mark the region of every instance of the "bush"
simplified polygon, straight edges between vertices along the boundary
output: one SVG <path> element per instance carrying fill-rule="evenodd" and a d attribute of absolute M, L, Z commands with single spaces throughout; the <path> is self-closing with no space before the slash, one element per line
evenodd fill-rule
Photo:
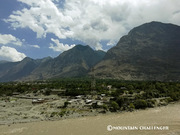
<path fill-rule="evenodd" d="M 129 106 L 130 111 L 133 111 L 135 108 L 134 104 L 132 103 L 130 103 Z"/>
<path fill-rule="evenodd" d="M 67 102 L 64 102 L 64 104 L 63 108 L 66 108 L 68 106 L 69 102 L 65 101 Z"/>
<path fill-rule="evenodd" d="M 179 100 L 178 93 L 172 93 L 174 92 L 170 93 L 171 100 L 172 98 L 174 101 L 178 101 Z"/>
<path fill-rule="evenodd" d="M 169 97 L 170 98 L 166 98 L 166 102 L 168 103 L 173 102 L 173 99 Z"/>
<path fill-rule="evenodd" d="M 51 94 L 51 90 L 46 90 L 44 93 L 45 96 L 49 96 Z"/>
<path fill-rule="evenodd" d="M 94 109 L 100 108 L 99 107 L 97 103 L 93 103 L 92 106 Z"/>
<path fill-rule="evenodd" d="M 122 107 L 125 102 L 125 99 L 122 97 L 120 97 L 116 99 L 117 104 L 118 102 L 119 107 Z"/>
<path fill-rule="evenodd" d="M 59 112 L 59 116 L 63 117 L 67 112 L 64 108 L 63 110 L 60 111 L 62 112 Z"/>
<path fill-rule="evenodd" d="M 53 117 L 57 115 L 57 112 L 52 112 L 50 116 L 51 117 Z"/>
<path fill-rule="evenodd" d="M 147 107 L 154 107 L 155 106 L 155 102 L 157 101 L 153 100 L 148 100 L 147 103 Z"/>
<path fill-rule="evenodd" d="M 130 89 L 129 94 L 133 94 L 133 90 L 131 90 Z"/>
<path fill-rule="evenodd" d="M 108 111 L 108 106 L 104 104 L 101 106 L 104 110 Z"/>
<path fill-rule="evenodd" d="M 116 112 L 119 108 L 119 106 L 117 102 L 113 101 L 110 103 L 111 109 L 112 112 Z"/>
<path fill-rule="evenodd" d="M 138 101 L 137 99 L 134 103 L 136 109 L 145 109 L 147 106 L 147 101 L 140 99 Z"/>

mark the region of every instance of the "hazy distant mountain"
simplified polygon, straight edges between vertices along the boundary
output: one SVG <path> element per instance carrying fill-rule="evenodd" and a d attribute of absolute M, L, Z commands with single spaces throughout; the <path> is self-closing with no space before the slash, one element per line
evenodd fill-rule
<path fill-rule="evenodd" d="M 36 68 L 42 63 L 46 61 L 46 60 L 50 58 L 47 58 L 34 60 L 28 57 L 27 57 L 22 60 L 23 61 L 17 62 L 8 62 L 0 64 L 0 81 L 10 81 L 19 80 L 27 76 Z"/>
<path fill-rule="evenodd" d="M 8 63 L 9 61 L 4 60 L 0 60 L 0 64 Z"/>
<path fill-rule="evenodd" d="M 147 23 L 133 29 L 127 35 L 122 37 L 116 46 L 109 50 L 102 61 L 95 66 L 95 72 L 97 77 L 113 78 L 117 78 L 129 80 L 180 80 L 180 27 L 172 24 L 166 24 L 158 22 L 150 22 L 152 23 Z"/>
<path fill-rule="evenodd" d="M 64 52 L 57 57 L 53 59 L 51 57 L 47 57 L 42 59 L 39 59 L 35 60 L 27 57 L 21 61 L 19 62 L 1 62 L 0 65 L 0 81 L 3 82 L 7 81 L 24 80 L 35 80 L 52 78 L 61 77 L 77 77 L 86 76 L 93 66 L 99 62 L 104 57 L 105 53 L 106 52 L 100 51 L 96 51 L 89 47 L 90 46 L 76 45 L 75 47 L 69 50 Z"/>
<path fill-rule="evenodd" d="M 93 66 L 99 62 L 104 57 L 105 53 L 106 52 L 100 51 L 96 51 L 89 47 L 90 46 L 76 45 L 75 47 L 69 50 L 64 52 L 57 57 L 52 60 L 42 63 L 41 65 L 34 70 L 28 78 L 29 79 L 43 79 L 61 77 L 78 77 L 87 75 L 87 74 Z"/>

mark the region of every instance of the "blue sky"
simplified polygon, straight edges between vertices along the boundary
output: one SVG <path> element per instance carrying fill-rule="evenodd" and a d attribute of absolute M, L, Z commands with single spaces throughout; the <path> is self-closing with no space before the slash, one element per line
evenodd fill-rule
<path fill-rule="evenodd" d="M 147 22 L 156 21 L 180 25 L 180 0 L 111 0 L 77 0 L 79 1 L 71 0 L 1 0 L 0 3 L 0 60 L 19 61 L 26 57 L 30 57 L 34 59 L 41 58 L 49 56 L 54 57 L 78 44 L 88 45 L 97 50 L 102 50 L 106 51 L 115 45 L 123 35 L 126 35 L 132 28 Z"/>

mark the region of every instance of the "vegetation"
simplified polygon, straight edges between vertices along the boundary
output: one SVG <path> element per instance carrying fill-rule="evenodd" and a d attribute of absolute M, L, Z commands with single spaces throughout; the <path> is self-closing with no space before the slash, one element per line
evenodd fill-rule
<path fill-rule="evenodd" d="M 147 108 L 147 101 L 146 101 L 142 99 L 137 99 L 139 100 L 136 100 L 134 104 L 135 104 L 135 108 L 138 109 L 142 109 L 140 108 L 144 109 Z"/>
<path fill-rule="evenodd" d="M 0 83 L 0 96 L 10 96 L 15 93 L 23 93 L 25 94 L 30 92 L 35 93 L 39 91 L 43 91 L 43 94 L 48 96 L 53 89 L 61 89 L 65 90 L 65 96 L 89 95 L 94 94 L 99 95 L 104 94 L 109 97 L 112 97 L 109 102 L 102 106 L 98 106 L 95 104 L 93 104 L 92 108 L 104 108 L 104 110 L 108 110 L 113 111 L 123 110 L 144 109 L 148 107 L 155 107 L 155 100 L 158 98 L 164 100 L 162 101 L 167 103 L 180 100 L 180 82 L 168 82 L 146 81 L 124 81 L 109 79 L 96 79 L 96 85 L 92 91 L 91 82 L 91 78 L 73 78 L 69 79 L 49 80 L 44 81 L 28 82 L 18 82 Z M 64 108 L 68 107 L 68 102 L 64 102 Z M 60 96 L 62 94 L 57 94 Z"/>
<path fill-rule="evenodd" d="M 117 102 L 113 101 L 111 102 L 110 103 L 110 111 L 115 112 L 118 110 L 119 110 L 119 106 Z"/>

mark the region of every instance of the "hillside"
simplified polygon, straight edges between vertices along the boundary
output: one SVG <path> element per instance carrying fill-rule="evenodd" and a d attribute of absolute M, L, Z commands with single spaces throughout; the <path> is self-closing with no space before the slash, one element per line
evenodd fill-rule
<path fill-rule="evenodd" d="M 167 24 L 158 22 L 150 22 L 137 27 L 133 29 L 126 35 L 122 37 L 119 41 L 116 46 L 113 47 L 106 53 L 102 51 L 96 51 L 89 47 L 90 46 L 77 45 L 71 49 L 60 54 L 58 57 L 54 58 L 46 57 L 48 58 L 33 60 L 35 59 L 27 58 L 19 62 L 14 62 L 0 61 L 0 81 L 31 80 L 37 80 L 57 78 L 74 77 L 82 77 L 90 75 L 95 74 L 97 78 L 113 78 L 125 80 L 146 80 L 169 81 L 175 81 L 180 80 L 180 26 L 175 25 L 171 24 Z M 94 72 L 91 72 L 92 67 Z"/>
<path fill-rule="evenodd" d="M 105 53 L 106 52 L 100 51 L 95 51 L 91 48 L 88 46 L 76 45 L 75 47 L 69 50 L 64 52 L 57 57 L 52 60 L 42 64 L 32 72 L 28 79 L 45 79 L 49 78 L 66 77 L 79 77 L 86 76 L 87 74 L 93 66 L 99 62 L 104 57 Z"/>
<path fill-rule="evenodd" d="M 150 22 L 152 23 L 147 23 L 133 29 L 127 35 L 122 37 L 117 44 L 117 45 L 108 51 L 103 60 L 94 67 L 96 76 L 102 78 L 116 78 L 128 80 L 158 80 L 162 81 L 169 80 L 180 80 L 180 37 L 180 27 L 172 24 L 166 24 L 158 22 Z"/>
<path fill-rule="evenodd" d="M 27 57 L 21 61 L 19 62 L 1 62 L 0 65 L 0 81 L 3 82 L 10 81 L 23 80 L 39 80 L 52 78 L 65 77 L 79 77 L 86 76 L 87 74 L 93 66 L 99 62 L 104 57 L 105 53 L 106 52 L 100 51 L 96 51 L 89 47 L 90 46 L 76 45 L 75 47 L 69 50 L 62 53 L 57 57 L 53 59 L 49 57 L 35 60 Z"/>

